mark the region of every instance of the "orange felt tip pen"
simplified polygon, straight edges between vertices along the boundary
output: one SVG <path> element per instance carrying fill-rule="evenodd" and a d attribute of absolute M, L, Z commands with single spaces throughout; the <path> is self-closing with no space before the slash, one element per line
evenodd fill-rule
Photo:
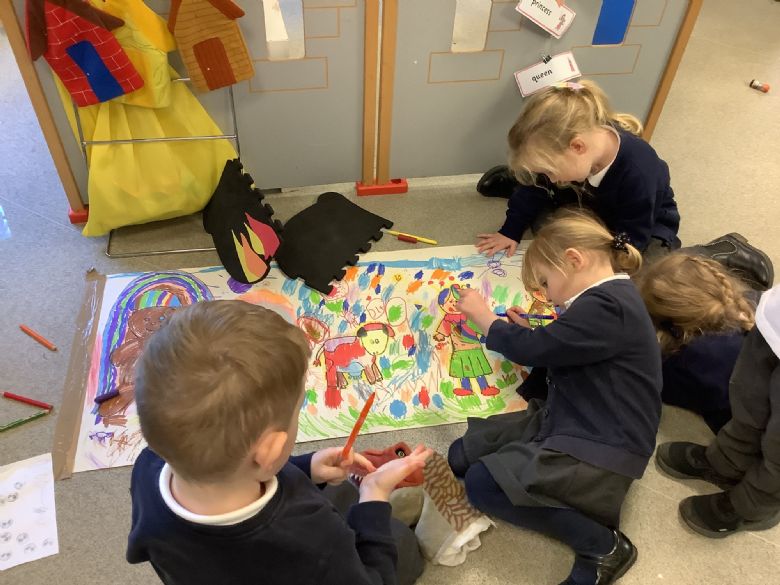
<path fill-rule="evenodd" d="M 356 422 L 342 451 L 341 458 L 346 459 L 355 442 L 357 436 L 366 418 L 375 399 L 376 393 L 374 391 L 368 398 L 356 421 Z"/>

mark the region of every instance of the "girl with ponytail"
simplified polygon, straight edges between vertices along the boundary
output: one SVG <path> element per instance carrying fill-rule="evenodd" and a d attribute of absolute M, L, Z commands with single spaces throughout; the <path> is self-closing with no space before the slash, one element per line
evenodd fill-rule
<path fill-rule="evenodd" d="M 677 235 L 680 218 L 671 185 L 668 166 L 640 136 L 642 125 L 635 116 L 614 112 L 605 93 L 593 81 L 581 80 L 556 85 L 537 92 L 525 100 L 523 109 L 508 135 L 509 151 L 509 167 L 496 167 L 484 175 L 477 187 L 482 194 L 510 197 L 506 220 L 497 233 L 478 235 L 477 248 L 489 256 L 505 249 L 511 256 L 526 229 L 538 227 L 539 219 L 560 207 L 572 204 L 591 209 L 613 233 L 625 232 L 631 244 L 647 257 L 659 257 L 680 246 Z"/>
<path fill-rule="evenodd" d="M 571 546 L 577 556 L 565 585 L 608 585 L 628 571 L 637 557 L 637 549 L 619 528 L 621 506 L 632 481 L 641 477 L 654 448 L 661 410 L 661 357 L 652 322 L 630 276 L 640 268 L 643 257 L 625 234 L 613 235 L 593 217 L 581 211 L 559 210 L 539 230 L 523 258 L 523 280 L 527 290 L 540 290 L 563 311 L 560 317 L 547 326 L 531 329 L 520 306 L 506 311 L 510 322 L 499 319 L 476 290 L 462 289 L 458 308 L 487 335 L 487 347 L 522 365 L 547 368 L 547 400 L 533 398 L 526 411 L 509 413 L 483 419 L 469 418 L 466 434 L 451 445 L 448 459 L 454 472 L 464 478 L 467 495 L 476 508 L 516 525 L 543 533 Z"/>

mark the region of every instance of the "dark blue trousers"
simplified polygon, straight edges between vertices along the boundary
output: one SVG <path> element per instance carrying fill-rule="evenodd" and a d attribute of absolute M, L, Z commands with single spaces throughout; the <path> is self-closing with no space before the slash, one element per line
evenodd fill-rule
<path fill-rule="evenodd" d="M 539 506 L 516 506 L 512 504 L 483 463 L 479 462 L 469 465 L 464 449 L 462 439 L 458 439 L 449 447 L 448 460 L 455 475 L 465 479 L 465 489 L 469 500 L 476 508 L 489 515 L 494 516 L 517 526 L 536 531 L 551 537 L 569 546 L 578 554 L 605 554 L 610 552 L 615 544 L 613 531 L 572 508 L 559 508 Z"/>

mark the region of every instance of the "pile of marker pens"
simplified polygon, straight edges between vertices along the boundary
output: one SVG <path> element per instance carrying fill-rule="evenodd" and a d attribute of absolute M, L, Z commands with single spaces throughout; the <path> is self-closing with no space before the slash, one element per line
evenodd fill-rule
<path fill-rule="evenodd" d="M 42 417 L 50 413 L 54 409 L 53 405 L 30 398 L 9 392 L 3 391 L 2 397 L 24 403 L 42 409 L 33 414 L 13 421 L 0 426 L 0 432 L 3 432 L 15 428 L 24 424 Z M 51 351 L 57 351 L 57 347 L 45 338 L 33 330 L 23 325 L 19 325 L 20 329 L 26 334 Z"/>
<path fill-rule="evenodd" d="M 35 406 L 41 409 L 33 414 L 16 420 L 1 426 L 0 427 L 0 432 L 2 432 L 19 426 L 31 421 L 42 417 L 50 413 L 53 408 L 53 405 L 15 394 L 8 392 L 2 392 L 3 397 L 34 406 Z"/>

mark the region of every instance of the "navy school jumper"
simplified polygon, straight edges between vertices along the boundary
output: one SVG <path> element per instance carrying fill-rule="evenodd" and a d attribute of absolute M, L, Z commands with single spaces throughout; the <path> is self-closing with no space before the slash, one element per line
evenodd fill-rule
<path fill-rule="evenodd" d="M 267 505 L 253 517 L 237 524 L 225 526 L 210 526 L 193 523 L 181 518 L 168 508 L 159 491 L 159 477 L 164 461 L 147 448 L 142 451 L 133 468 L 131 484 L 132 524 L 126 556 L 130 563 L 150 562 L 165 585 L 211 585 L 366 584 L 396 584 L 397 551 L 391 530 L 391 508 L 388 502 L 366 502 L 352 506 L 345 520 L 310 479 L 311 454 L 292 457 L 277 475 L 278 489 Z"/>
<path fill-rule="evenodd" d="M 545 406 L 545 419 L 534 441 L 541 447 L 565 453 L 590 464 L 635 479 L 640 478 L 654 449 L 661 410 L 661 355 L 653 325 L 635 285 L 628 278 L 604 282 L 583 292 L 557 320 L 548 326 L 531 329 L 499 320 L 491 325 L 487 338 L 488 349 L 498 352 L 517 363 L 548 368 L 549 391 Z"/>
<path fill-rule="evenodd" d="M 621 129 L 617 129 L 620 136 L 620 147 L 616 157 L 598 187 L 586 185 L 586 193 L 581 196 L 582 205 L 592 210 L 606 225 L 612 233 L 626 232 L 633 245 L 642 252 L 647 248 L 652 238 L 658 238 L 672 248 L 678 248 L 680 244 L 677 234 L 679 227 L 680 217 L 671 186 L 668 166 L 648 143 L 639 137 Z M 539 175 L 540 186 L 519 185 L 510 197 L 505 221 L 499 233 L 519 242 L 523 234 L 541 214 L 566 205 L 577 205 L 579 200 L 575 190 L 568 188 L 562 189 L 549 182 L 545 176 Z"/>

